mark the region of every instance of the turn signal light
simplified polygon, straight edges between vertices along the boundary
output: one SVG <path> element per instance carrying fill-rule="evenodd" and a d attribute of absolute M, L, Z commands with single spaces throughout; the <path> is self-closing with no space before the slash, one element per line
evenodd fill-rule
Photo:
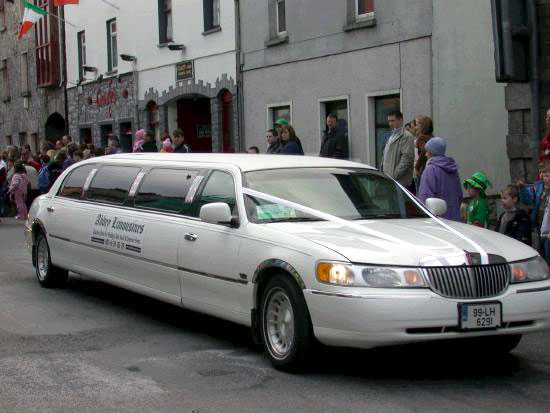
<path fill-rule="evenodd" d="M 522 266 L 517 265 L 513 267 L 512 272 L 512 281 L 514 282 L 518 282 L 525 281 L 527 278 L 527 273 L 526 269 Z"/>
<path fill-rule="evenodd" d="M 418 271 L 410 270 L 408 270 L 404 272 L 404 277 L 407 284 L 407 285 L 412 286 L 423 286 L 424 282 L 421 275 Z"/>
<path fill-rule="evenodd" d="M 349 285 L 353 284 L 354 279 L 353 274 L 346 266 L 341 264 L 335 263 L 319 263 L 317 267 L 317 276 L 320 282 L 331 284 L 340 285 Z"/>

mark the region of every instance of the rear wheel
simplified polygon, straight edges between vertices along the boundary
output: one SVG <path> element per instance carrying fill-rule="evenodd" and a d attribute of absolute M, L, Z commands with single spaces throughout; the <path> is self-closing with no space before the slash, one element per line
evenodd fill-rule
<path fill-rule="evenodd" d="M 270 361 L 276 368 L 289 371 L 294 370 L 304 365 L 313 342 L 312 326 L 306 303 L 300 290 L 290 278 L 280 275 L 272 278 L 266 286 L 263 292 L 261 302 L 261 328 L 263 344 Z"/>
<path fill-rule="evenodd" d="M 54 266 L 51 262 L 50 251 L 46 236 L 43 232 L 39 232 L 36 238 L 36 265 L 35 267 L 38 280 L 41 286 L 48 288 L 59 287 L 64 285 L 68 279 L 68 271 Z"/>

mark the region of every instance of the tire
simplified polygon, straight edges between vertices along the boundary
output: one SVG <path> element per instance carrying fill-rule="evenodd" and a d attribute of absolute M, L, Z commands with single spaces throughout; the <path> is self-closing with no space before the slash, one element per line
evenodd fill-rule
<path fill-rule="evenodd" d="M 289 277 L 282 275 L 275 275 L 267 284 L 263 291 L 261 298 L 261 310 L 260 315 L 261 335 L 265 351 L 273 366 L 278 369 L 286 371 L 295 371 L 304 366 L 314 341 L 311 321 L 305 300 L 302 293 L 296 284 Z"/>
<path fill-rule="evenodd" d="M 37 277 L 39 282 L 42 287 L 49 288 L 61 287 L 68 281 L 68 271 L 57 267 L 52 264 L 51 261 L 50 251 L 46 236 L 43 232 L 39 232 L 35 240 L 36 248 L 36 263 L 35 268 Z"/>

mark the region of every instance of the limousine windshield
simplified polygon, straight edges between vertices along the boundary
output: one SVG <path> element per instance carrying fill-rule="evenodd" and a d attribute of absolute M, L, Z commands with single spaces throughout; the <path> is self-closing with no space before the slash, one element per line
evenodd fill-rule
<path fill-rule="evenodd" d="M 251 171 L 245 174 L 245 184 L 248 188 L 348 220 L 422 218 L 427 216 L 399 187 L 395 182 L 376 171 L 361 169 L 327 168 L 290 168 L 286 169 Z M 272 222 L 321 220 L 316 217 L 283 204 L 277 204 L 247 195 L 247 212 L 250 221 L 258 223 Z"/>

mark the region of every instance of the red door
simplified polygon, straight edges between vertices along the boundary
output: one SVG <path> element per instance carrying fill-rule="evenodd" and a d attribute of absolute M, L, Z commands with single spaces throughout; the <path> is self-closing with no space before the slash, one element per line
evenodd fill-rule
<path fill-rule="evenodd" d="M 179 100 L 177 105 L 178 117 L 178 127 L 183 130 L 186 142 L 191 148 L 192 152 L 212 152 L 211 116 L 210 105 L 210 100 L 207 98 L 190 98 Z"/>

